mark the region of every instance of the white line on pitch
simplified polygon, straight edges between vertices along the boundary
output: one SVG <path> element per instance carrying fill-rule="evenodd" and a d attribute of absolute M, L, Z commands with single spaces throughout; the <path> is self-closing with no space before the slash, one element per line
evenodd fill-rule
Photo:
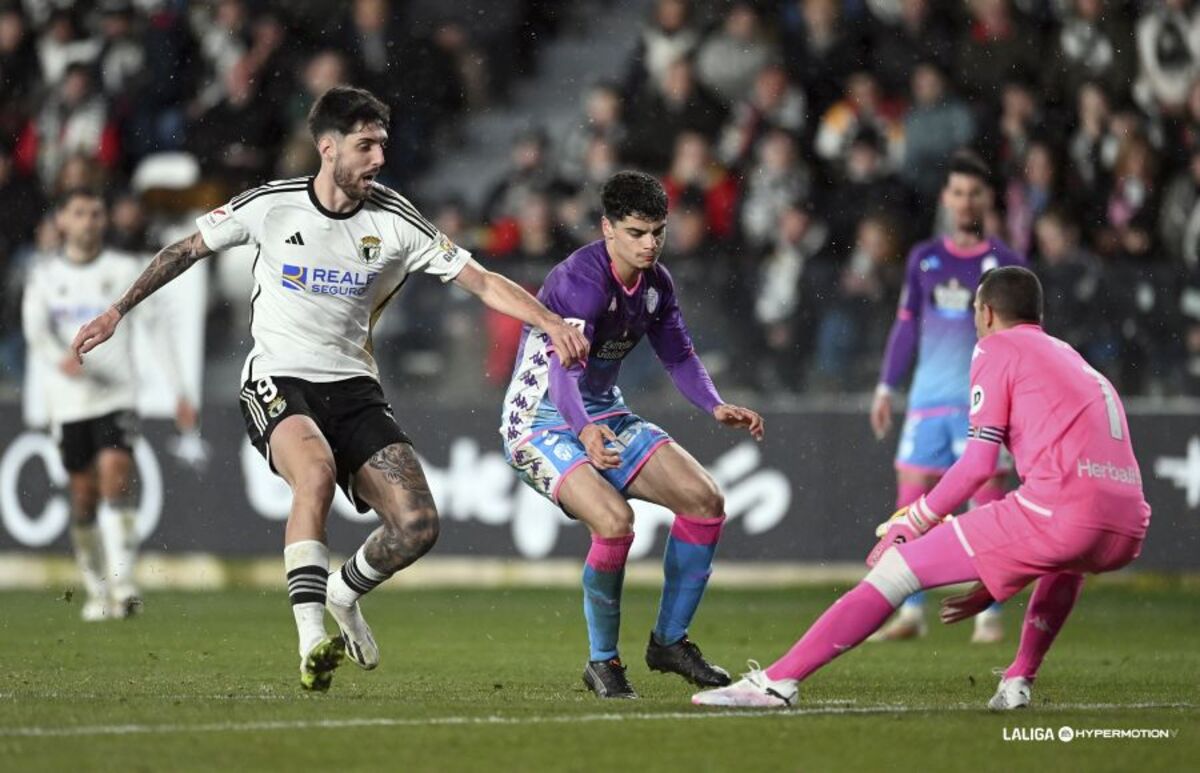
<path fill-rule="evenodd" d="M 575 716 L 457 716 L 425 718 L 370 718 L 260 721 L 239 723 L 112 725 L 65 727 L 22 727 L 0 728 L 0 737 L 48 737 L 194 733 L 355 728 L 564 724 L 582 723 L 665 720 L 676 721 L 722 719 L 752 719 L 823 715 L 854 715 L 900 713 L 983 712 L 982 704 L 959 704 L 923 707 L 884 704 L 872 706 L 830 706 L 781 710 L 729 710 L 655 713 L 651 712 L 587 714 Z M 1044 711 L 1139 709 L 1196 709 L 1192 703 L 1142 703 L 1124 704 L 1102 703 L 1078 703 L 1039 707 Z"/>

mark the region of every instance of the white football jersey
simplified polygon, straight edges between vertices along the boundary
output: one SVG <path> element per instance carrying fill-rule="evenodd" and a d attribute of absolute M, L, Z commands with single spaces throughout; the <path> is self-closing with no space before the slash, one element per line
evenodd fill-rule
<path fill-rule="evenodd" d="M 77 377 L 68 376 L 60 369 L 79 328 L 111 307 L 142 272 L 145 263 L 134 256 L 105 248 L 94 260 L 83 264 L 73 263 L 61 255 L 48 256 L 35 264 L 28 274 L 23 300 L 22 317 L 24 332 L 33 361 L 41 368 L 48 416 L 53 425 L 95 418 L 119 410 L 134 410 L 137 402 L 137 381 L 133 364 L 133 332 L 131 324 L 119 324 L 111 339 L 84 356 L 83 374 Z M 148 300 L 130 312 L 128 322 L 133 325 L 151 325 L 157 338 L 165 337 L 165 329 L 157 321 L 158 306 Z M 169 379 L 178 392 L 178 368 L 167 347 L 162 345 L 160 354 Z"/>
<path fill-rule="evenodd" d="M 467 264 L 472 256 L 445 237 L 402 196 L 378 184 L 366 200 L 347 213 L 331 213 L 320 204 L 313 190 L 312 176 L 271 182 L 243 193 L 195 221 L 207 246 L 215 251 L 253 242 L 259 249 L 252 267 L 255 283 L 251 298 L 250 328 L 254 343 L 241 374 L 243 381 L 272 376 L 292 376 L 319 383 L 361 376 L 378 377 L 378 369 L 372 353 L 371 329 L 388 302 L 394 298 L 410 274 L 421 271 L 450 282 Z"/>

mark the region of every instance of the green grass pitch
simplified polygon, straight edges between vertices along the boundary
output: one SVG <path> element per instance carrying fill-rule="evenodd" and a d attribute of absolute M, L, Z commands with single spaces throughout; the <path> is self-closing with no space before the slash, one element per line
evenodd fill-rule
<path fill-rule="evenodd" d="M 299 693 L 293 627 L 283 592 L 151 593 L 143 618 L 92 625 L 78 621 L 78 606 L 52 593 L 0 592 L 0 770 L 225 770 L 526 771 L 989 770 L 1193 770 L 1200 755 L 1200 591 L 1177 585 L 1089 586 L 1043 669 L 1032 710 L 996 715 L 983 708 L 997 681 L 990 671 L 1011 659 L 1025 596 L 1011 603 L 1005 620 L 1010 638 L 1004 645 L 968 646 L 968 626 L 936 627 L 920 642 L 864 646 L 833 663 L 803 686 L 801 707 L 783 714 L 702 710 L 689 705 L 690 687 L 677 677 L 649 673 L 641 659 L 657 600 L 652 589 L 629 589 L 624 603 L 624 656 L 641 701 L 614 703 L 595 700 L 579 680 L 586 651 L 579 592 L 568 589 L 377 592 L 363 605 L 382 648 L 382 666 L 370 674 L 346 663 L 326 695 Z M 749 656 L 769 663 L 836 597 L 836 589 L 715 590 L 710 590 L 692 633 L 712 660 L 739 671 Z M 1065 726 L 1081 729 L 1138 728 L 1178 730 L 1169 739 L 1004 740 L 1005 733 Z"/>

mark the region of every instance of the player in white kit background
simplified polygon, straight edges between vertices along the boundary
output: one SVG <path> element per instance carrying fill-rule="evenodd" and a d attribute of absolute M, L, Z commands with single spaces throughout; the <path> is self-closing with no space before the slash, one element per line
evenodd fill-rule
<path fill-rule="evenodd" d="M 104 247 L 107 216 L 104 200 L 94 191 L 77 188 L 62 195 L 53 218 L 61 237 L 62 249 L 37 263 L 29 273 L 23 299 L 23 327 L 34 366 L 41 368 L 50 429 L 59 442 L 63 466 L 68 472 L 72 544 L 87 596 L 81 610 L 85 621 L 126 617 L 140 610 L 141 600 L 134 578 L 137 541 L 133 479 L 133 446 L 138 436 L 137 379 L 130 362 L 133 357 L 133 330 L 124 327 L 106 350 L 81 364 L 70 350 L 70 341 L 80 325 L 113 304 L 143 268 L 134 256 Z M 194 429 L 197 419 L 192 401 L 183 394 L 179 366 L 169 345 L 163 340 L 159 360 L 177 394 L 176 424 L 181 431 Z M 158 337 L 168 332 L 160 309 L 152 306 L 140 310 L 133 320 Z"/>
<path fill-rule="evenodd" d="M 254 344 L 242 371 L 241 404 L 250 440 L 291 488 L 293 499 L 285 536 L 284 562 L 299 639 L 301 686 L 309 690 L 325 690 L 346 653 L 364 670 L 377 667 L 380 654 L 357 599 L 428 552 L 438 536 L 438 513 L 409 437 L 400 429 L 383 394 L 372 349 L 372 326 L 412 273 L 426 272 L 475 294 L 489 307 L 546 331 L 558 353 L 572 363 L 588 351 L 585 337 L 513 282 L 485 269 L 431 225 L 407 199 L 374 181 L 383 166 L 390 110 L 366 90 L 338 85 L 314 103 L 307 122 L 322 161 L 316 176 L 275 181 L 245 192 L 197 220 L 198 231 L 163 250 L 116 304 L 81 329 L 72 347 L 82 356 L 109 338 L 129 309 L 199 260 L 236 245 L 256 244 L 250 326 Z M 336 486 L 340 486 L 362 512 L 372 508 L 383 522 L 340 569 L 330 575 L 325 525 Z M 342 634 L 329 638 L 324 620 L 327 607 Z"/>

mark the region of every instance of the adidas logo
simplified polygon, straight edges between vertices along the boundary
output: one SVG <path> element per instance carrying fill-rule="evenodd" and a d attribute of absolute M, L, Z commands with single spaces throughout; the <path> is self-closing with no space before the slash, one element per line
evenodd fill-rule
<path fill-rule="evenodd" d="M 295 233 L 285 241 L 289 244 L 300 245 L 304 245 L 305 243 L 299 231 Z"/>

